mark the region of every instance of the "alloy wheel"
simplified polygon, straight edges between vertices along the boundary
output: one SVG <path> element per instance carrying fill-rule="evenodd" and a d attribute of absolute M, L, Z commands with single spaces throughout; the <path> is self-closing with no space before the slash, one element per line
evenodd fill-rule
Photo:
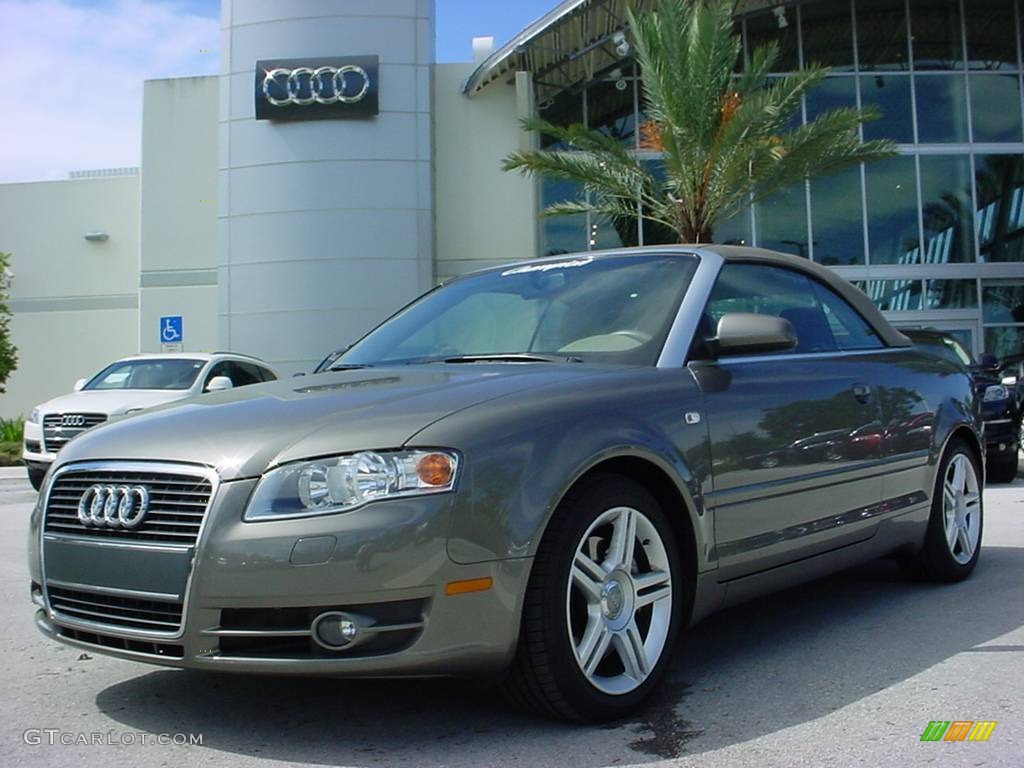
<path fill-rule="evenodd" d="M 955 561 L 962 565 L 970 562 L 979 543 L 981 526 L 981 493 L 977 474 L 971 461 L 964 453 L 957 453 L 947 467 L 943 482 L 943 520 L 946 543 Z"/>
<path fill-rule="evenodd" d="M 570 573 L 566 602 L 566 621 L 575 659 L 586 678 L 596 689 L 608 694 L 621 695 L 636 690 L 651 673 L 664 651 L 672 619 L 672 580 L 670 563 L 665 544 L 656 527 L 642 512 L 630 507 L 615 507 L 604 512 L 590 525 L 578 543 Z"/>

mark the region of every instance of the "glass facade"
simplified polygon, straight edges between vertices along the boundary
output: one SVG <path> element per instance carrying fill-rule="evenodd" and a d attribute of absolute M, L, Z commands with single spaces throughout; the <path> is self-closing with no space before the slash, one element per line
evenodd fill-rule
<path fill-rule="evenodd" d="M 1024 344 L 1024 103 L 1022 99 L 1021 0 L 805 0 L 785 5 L 784 25 L 771 8 L 737 17 L 735 30 L 743 35 L 745 52 L 769 40 L 780 45 L 779 75 L 813 62 L 832 67 L 830 76 L 806 98 L 799 120 L 807 120 L 838 106 L 877 105 L 883 118 L 863 126 L 863 138 L 891 138 L 899 143 L 901 156 L 792 188 L 715 229 L 715 241 L 754 245 L 797 254 L 829 266 L 862 286 L 892 320 L 914 324 L 963 324 L 977 341 L 976 350 L 1007 354 Z M 658 152 L 645 128 L 643 95 L 632 63 L 627 62 L 538 106 L 542 117 L 563 124 L 579 122 L 613 135 L 657 168 Z M 584 217 L 542 219 L 542 252 L 672 242 L 672 233 L 636 222 L 604 222 Z M 544 205 L 574 193 L 563 185 L 543 182 L 540 196 Z"/>

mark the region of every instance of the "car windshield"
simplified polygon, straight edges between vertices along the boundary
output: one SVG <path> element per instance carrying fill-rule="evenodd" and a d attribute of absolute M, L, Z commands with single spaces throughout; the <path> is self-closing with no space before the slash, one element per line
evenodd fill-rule
<path fill-rule="evenodd" d="M 113 363 L 90 380 L 82 389 L 88 390 L 185 390 L 190 388 L 206 362 L 202 360 L 175 358 L 177 359 L 156 359 L 136 360 Z"/>
<path fill-rule="evenodd" d="M 647 254 L 640 256 L 602 257 L 576 256 L 538 262 L 462 277 L 425 295 L 367 335 L 336 361 L 335 367 L 389 363 L 409 363 L 442 361 L 471 361 L 475 357 L 516 357 L 527 360 L 575 361 L 637 365 L 654 365 L 698 263 L 694 255 Z"/>

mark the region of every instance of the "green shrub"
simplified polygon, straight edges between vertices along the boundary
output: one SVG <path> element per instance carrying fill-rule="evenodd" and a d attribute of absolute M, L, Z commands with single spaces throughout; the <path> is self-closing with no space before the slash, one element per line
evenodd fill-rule
<path fill-rule="evenodd" d="M 0 418 L 0 442 L 9 443 L 7 442 L 22 443 L 24 432 L 24 417 L 18 417 L 14 419 L 6 419 Z"/>

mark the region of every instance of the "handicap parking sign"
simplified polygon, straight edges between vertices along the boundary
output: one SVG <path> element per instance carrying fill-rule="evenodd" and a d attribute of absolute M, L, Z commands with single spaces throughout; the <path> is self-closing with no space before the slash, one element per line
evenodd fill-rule
<path fill-rule="evenodd" d="M 159 333 L 159 340 L 161 344 L 183 343 L 183 320 L 182 316 L 166 316 L 160 318 Z"/>

